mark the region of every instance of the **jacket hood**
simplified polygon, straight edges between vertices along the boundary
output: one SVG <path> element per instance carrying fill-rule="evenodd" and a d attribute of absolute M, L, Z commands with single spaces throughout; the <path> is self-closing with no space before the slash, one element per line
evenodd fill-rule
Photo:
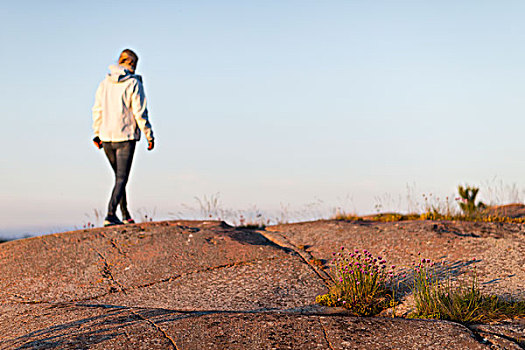
<path fill-rule="evenodd" d="M 117 83 L 125 81 L 131 78 L 138 78 L 140 81 L 140 76 L 133 74 L 128 70 L 124 67 L 119 65 L 110 65 L 109 68 L 110 72 L 108 75 L 109 79 L 113 82 Z"/>

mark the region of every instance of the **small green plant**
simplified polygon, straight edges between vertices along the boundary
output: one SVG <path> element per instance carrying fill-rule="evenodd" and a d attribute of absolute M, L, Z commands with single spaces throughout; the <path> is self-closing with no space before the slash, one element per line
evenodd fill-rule
<path fill-rule="evenodd" d="M 468 324 L 492 321 L 516 316 L 525 317 L 525 301 L 508 301 L 496 296 L 483 295 L 480 291 L 476 274 L 474 269 L 470 283 L 463 283 L 453 286 L 450 278 L 445 282 L 440 282 L 434 264 L 428 259 L 423 259 L 414 267 L 414 283 L 413 288 L 416 310 L 410 317 L 421 318 L 443 319 Z"/>
<path fill-rule="evenodd" d="M 92 214 L 88 214 L 86 213 L 85 215 L 88 221 L 83 223 L 82 228 L 87 229 L 93 228 L 96 226 L 101 226 L 104 219 L 104 215 L 102 211 L 98 209 L 94 208 Z"/>
<path fill-rule="evenodd" d="M 458 188 L 458 195 L 459 193 L 458 203 L 464 215 L 469 217 L 476 216 L 482 210 L 486 208 L 486 205 L 482 202 L 478 202 L 476 205 L 476 197 L 479 191 L 479 188 L 466 186 L 464 187 L 460 185 Z"/>
<path fill-rule="evenodd" d="M 244 229 L 249 229 L 258 230 L 265 229 L 267 223 L 269 223 L 269 220 L 264 218 L 262 214 L 257 212 L 253 218 L 246 218 L 243 213 L 239 215 L 238 224 L 236 227 Z"/>
<path fill-rule="evenodd" d="M 324 265 L 324 261 L 321 259 L 313 258 L 309 260 L 309 263 L 320 268 L 322 268 Z"/>
<path fill-rule="evenodd" d="M 430 210 L 421 214 L 410 214 L 402 215 L 404 214 L 386 213 L 363 217 L 360 217 L 352 215 L 345 215 L 341 214 L 331 218 L 335 220 L 346 221 L 365 221 L 367 220 L 379 222 L 396 222 L 412 220 L 429 220 L 436 221 L 440 220 L 453 221 L 487 222 L 508 223 L 516 223 L 521 224 L 525 223 L 525 217 L 520 217 L 516 218 L 498 215 L 461 215 L 443 214 L 436 210 Z"/>
<path fill-rule="evenodd" d="M 137 221 L 142 223 L 151 222 L 153 221 L 155 216 L 156 216 L 156 207 L 151 211 L 145 208 L 140 208 L 134 213 Z"/>
<path fill-rule="evenodd" d="M 375 221 L 384 222 L 395 222 L 404 220 L 407 216 L 401 214 L 395 213 L 385 213 L 381 214 L 378 214 L 373 217 L 374 222 Z"/>
<path fill-rule="evenodd" d="M 394 272 L 395 265 L 387 269 L 385 260 L 380 257 L 374 258 L 371 253 L 366 250 L 360 251 L 356 249 L 352 253 L 341 247 L 341 251 L 333 253 L 334 257 L 332 263 L 333 268 L 336 279 L 335 283 L 330 289 L 328 294 L 318 296 L 315 301 L 321 305 L 330 306 L 338 306 L 348 309 L 352 314 L 360 316 L 368 316 L 375 315 L 385 309 L 394 305 L 393 291 L 390 285 Z"/>
<path fill-rule="evenodd" d="M 332 219 L 336 220 L 345 221 L 360 221 L 363 219 L 356 214 L 348 213 L 340 209 L 337 209 L 332 217 Z"/>
<path fill-rule="evenodd" d="M 221 194 L 217 193 L 212 195 L 208 198 L 205 194 L 202 199 L 195 197 L 195 200 L 198 202 L 202 216 L 208 219 L 212 219 L 217 218 L 219 221 L 221 217 L 224 217 L 223 212 L 222 205 L 220 199 L 220 195 Z"/>
<path fill-rule="evenodd" d="M 435 270 L 433 268 L 435 264 L 426 259 L 422 259 L 414 268 L 414 279 L 412 289 L 414 294 L 415 306 L 417 311 L 414 315 L 420 316 L 423 318 L 440 318 L 439 312 L 437 312 L 438 306 L 437 302 L 438 284 L 438 277 Z"/>

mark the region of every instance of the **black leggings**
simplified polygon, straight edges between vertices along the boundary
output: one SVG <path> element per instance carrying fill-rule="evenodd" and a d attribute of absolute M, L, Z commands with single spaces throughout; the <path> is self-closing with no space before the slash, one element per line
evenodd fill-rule
<path fill-rule="evenodd" d="M 127 208 L 127 203 L 125 187 L 128 180 L 136 144 L 136 140 L 129 140 L 131 141 L 117 142 L 103 142 L 103 148 L 108 159 L 115 174 L 115 183 L 108 206 L 108 216 L 116 215 L 114 214 L 119 203 L 124 220 L 125 219 L 131 218 Z"/>

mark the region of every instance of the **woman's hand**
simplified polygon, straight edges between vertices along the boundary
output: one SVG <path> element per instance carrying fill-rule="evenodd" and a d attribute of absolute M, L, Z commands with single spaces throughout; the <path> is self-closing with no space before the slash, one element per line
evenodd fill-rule
<path fill-rule="evenodd" d="M 103 147 L 102 142 L 98 136 L 93 139 L 93 142 L 98 149 L 101 149 Z"/>

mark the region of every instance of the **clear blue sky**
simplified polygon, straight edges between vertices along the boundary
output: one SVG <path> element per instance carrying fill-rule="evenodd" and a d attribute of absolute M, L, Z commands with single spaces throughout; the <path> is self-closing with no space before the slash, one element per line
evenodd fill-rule
<path fill-rule="evenodd" d="M 152 125 L 157 137 L 157 149 L 147 153 L 144 140 L 139 144 L 128 188 L 131 210 L 155 210 L 160 219 L 186 204 L 195 204 L 194 197 L 219 193 L 225 207 L 242 209 L 254 205 L 263 210 L 279 209 L 282 205 L 298 208 L 317 199 L 335 207 L 341 198 L 352 197 L 350 209 L 362 213 L 373 212 L 376 197 L 406 195 L 406 185 L 415 183 L 419 191 L 445 196 L 453 193 L 459 183 L 479 184 L 496 176 L 507 184 L 525 185 L 525 21 L 525 1 L 351 1 L 209 1 L 187 0 L 183 1 L 7 1 L 0 4 L 0 44 L 2 121 L 0 191 L 0 233 L 20 232 L 30 227 L 43 232 L 81 224 L 93 209 L 105 210 L 113 178 L 104 154 L 92 147 L 91 110 L 96 88 L 123 48 L 133 48 L 140 56 L 138 71 L 144 78 Z"/>

